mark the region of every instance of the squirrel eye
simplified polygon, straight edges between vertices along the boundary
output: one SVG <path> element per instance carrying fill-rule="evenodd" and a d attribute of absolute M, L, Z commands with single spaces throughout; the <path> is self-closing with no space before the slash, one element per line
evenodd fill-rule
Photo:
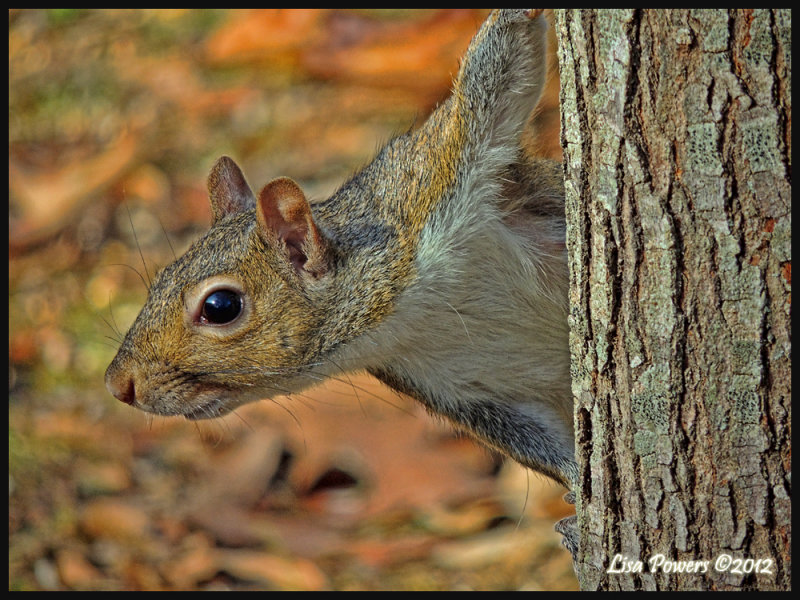
<path fill-rule="evenodd" d="M 214 324 L 226 324 L 231 322 L 237 318 L 242 310 L 242 299 L 238 293 L 230 290 L 223 289 L 217 290 L 207 296 L 203 303 L 200 317 L 202 322 Z"/>

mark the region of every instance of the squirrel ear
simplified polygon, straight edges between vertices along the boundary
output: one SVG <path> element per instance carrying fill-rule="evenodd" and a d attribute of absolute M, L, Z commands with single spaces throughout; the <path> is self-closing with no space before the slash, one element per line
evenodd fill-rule
<path fill-rule="evenodd" d="M 280 177 L 270 182 L 260 191 L 256 213 L 259 225 L 268 238 L 273 240 L 277 237 L 285 243 L 288 250 L 291 263 L 298 272 L 306 272 L 318 278 L 329 270 L 327 246 L 325 241 L 314 222 L 310 206 L 304 194 L 298 184 L 288 177 Z"/>
<path fill-rule="evenodd" d="M 230 158 L 226 156 L 221 156 L 214 165 L 209 175 L 207 184 L 210 198 L 214 224 L 225 216 L 255 208 L 255 197 L 237 164 Z"/>

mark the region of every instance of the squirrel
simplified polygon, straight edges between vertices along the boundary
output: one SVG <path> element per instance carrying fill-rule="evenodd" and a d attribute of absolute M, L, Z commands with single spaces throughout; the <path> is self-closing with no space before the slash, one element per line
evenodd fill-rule
<path fill-rule="evenodd" d="M 449 98 L 437 107 L 422 126 L 390 140 L 372 161 L 325 201 L 309 203 L 299 185 L 285 176 L 269 182 L 256 198 L 235 161 L 223 155 L 213 167 L 207 181 L 213 217 L 212 229 L 155 277 L 146 302 L 105 374 L 106 388 L 120 401 L 151 413 L 198 419 L 218 417 L 249 401 L 297 392 L 344 371 L 365 370 L 501 453 L 572 488 L 578 473 L 574 456 L 573 407 L 569 376 L 567 270 L 562 167 L 558 162 L 530 157 L 520 138 L 542 92 L 546 70 L 546 22 L 539 9 L 493 11 L 475 36 L 463 58 Z"/>

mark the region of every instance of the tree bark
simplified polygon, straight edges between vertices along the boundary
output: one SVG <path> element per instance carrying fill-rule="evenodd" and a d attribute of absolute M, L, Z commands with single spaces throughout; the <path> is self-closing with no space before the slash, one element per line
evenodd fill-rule
<path fill-rule="evenodd" d="M 556 17 L 561 82 L 562 146 L 564 153 L 570 278 L 572 376 L 576 407 L 576 449 L 582 476 L 577 502 L 580 543 L 576 569 L 583 590 L 675 590 L 790 589 L 791 549 L 791 372 L 791 10 L 558 10 Z"/>

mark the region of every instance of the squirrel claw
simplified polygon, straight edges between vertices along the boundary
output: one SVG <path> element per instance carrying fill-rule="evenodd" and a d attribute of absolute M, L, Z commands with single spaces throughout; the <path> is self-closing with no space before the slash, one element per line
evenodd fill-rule
<path fill-rule="evenodd" d="M 579 538 L 579 532 L 577 518 L 576 514 L 557 521 L 554 527 L 555 531 L 559 533 L 563 536 L 562 540 L 562 544 L 571 554 L 573 562 L 573 567 L 577 573 L 578 546 Z"/>

